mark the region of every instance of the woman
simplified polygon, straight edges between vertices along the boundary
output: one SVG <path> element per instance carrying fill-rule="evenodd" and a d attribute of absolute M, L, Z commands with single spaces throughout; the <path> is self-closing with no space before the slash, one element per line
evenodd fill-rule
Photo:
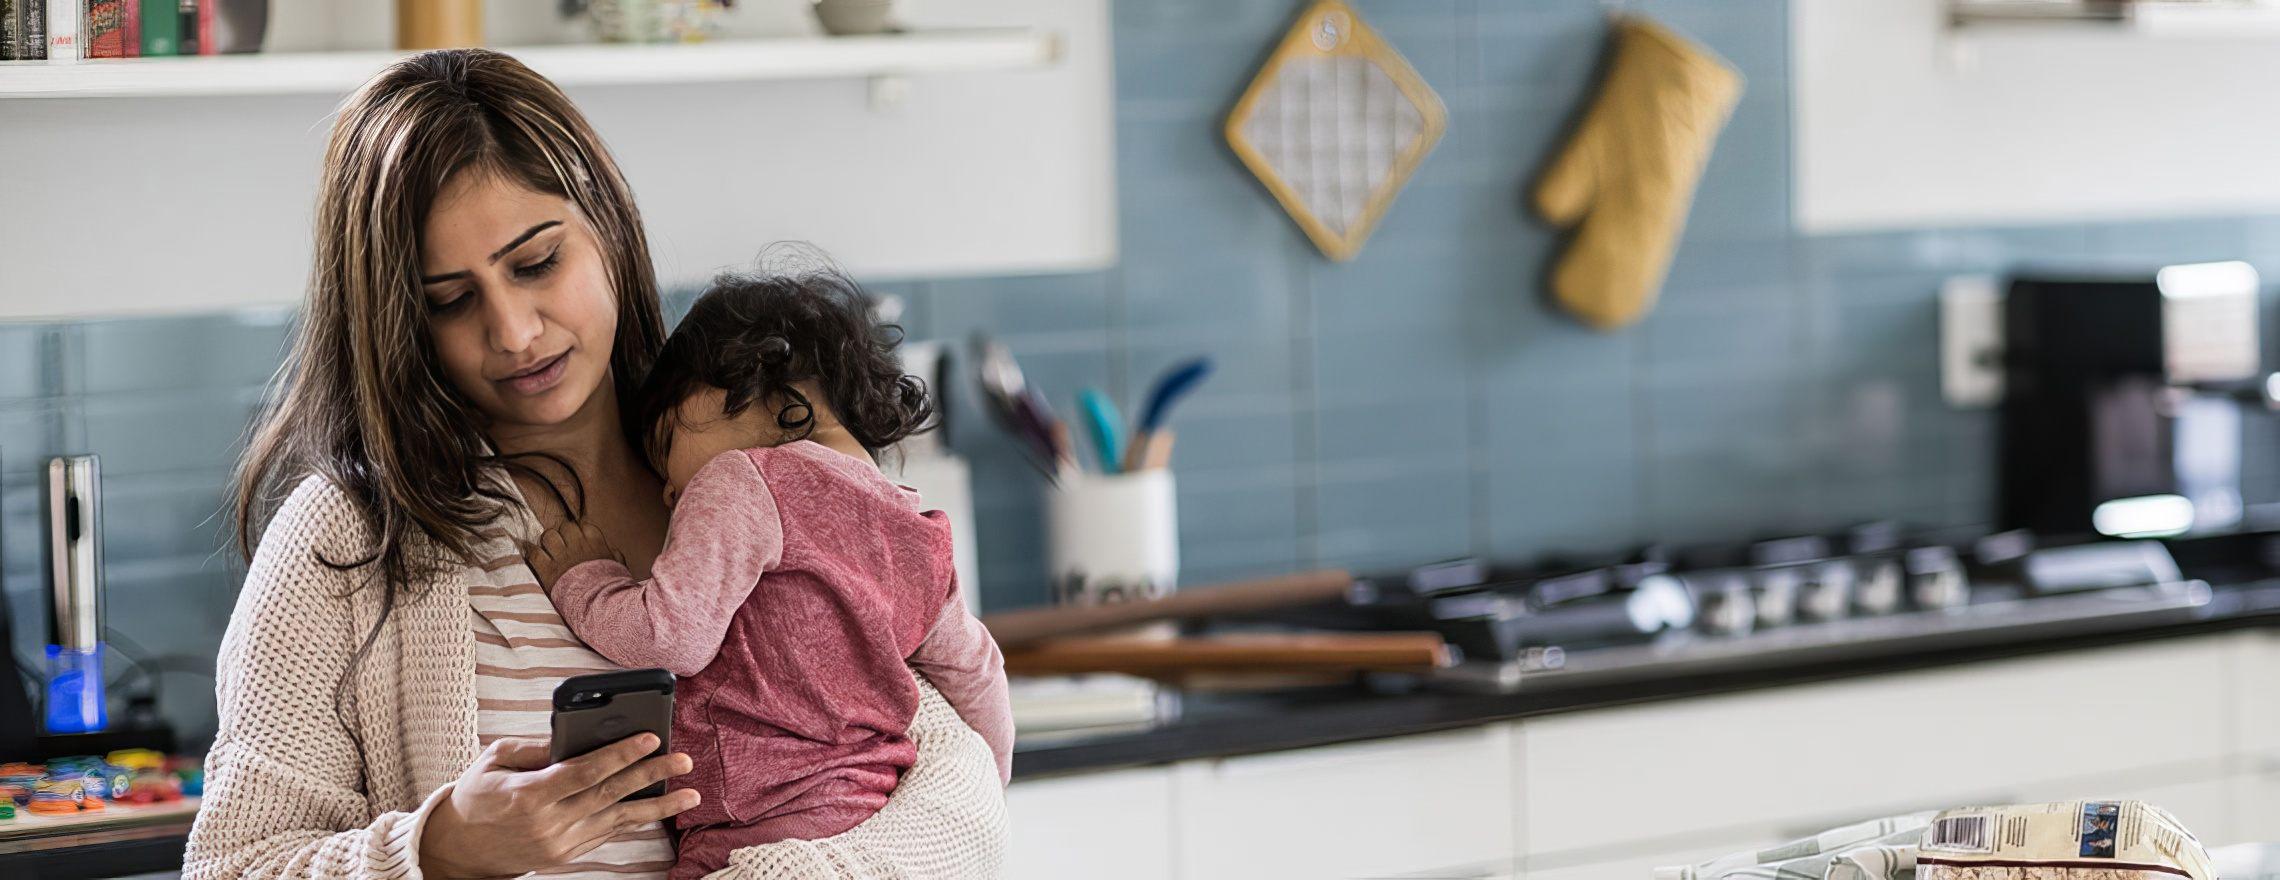
<path fill-rule="evenodd" d="M 598 526 L 642 576 L 664 543 L 667 519 L 658 478 L 644 466 L 620 424 L 625 402 L 663 341 L 650 257 L 631 194 L 599 139 L 557 88 L 507 56 L 474 49 L 412 56 L 380 74 L 343 105 L 326 153 L 310 294 L 274 402 L 241 462 L 235 513 L 251 566 L 221 650 L 220 729 L 209 759 L 206 801 L 188 842 L 186 877 L 486 877 L 538 872 L 551 876 L 663 877 L 673 855 L 662 821 L 695 805 L 695 791 L 621 803 L 622 796 L 690 769 L 686 755 L 646 758 L 657 746 L 646 734 L 550 767 L 545 741 L 552 687 L 566 676 L 610 668 L 565 629 L 519 552 L 540 530 L 576 518 Z M 994 874 L 1003 838 L 1002 796 L 989 748 L 921 681 L 926 700 L 911 730 L 920 755 L 884 810 L 846 835 L 739 850 L 726 874 L 749 876 Z"/>

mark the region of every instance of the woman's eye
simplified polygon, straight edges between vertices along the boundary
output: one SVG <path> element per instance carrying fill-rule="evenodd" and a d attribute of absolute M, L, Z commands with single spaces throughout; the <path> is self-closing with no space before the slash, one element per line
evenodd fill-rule
<path fill-rule="evenodd" d="M 463 309 L 473 298 L 472 293 L 458 293 L 441 300 L 429 299 L 429 313 L 437 315 L 449 314 Z"/>
<path fill-rule="evenodd" d="M 515 271 L 518 278 L 533 279 L 545 276 L 557 265 L 559 257 L 559 250 L 550 253 L 541 261 L 531 264 L 518 267 Z"/>

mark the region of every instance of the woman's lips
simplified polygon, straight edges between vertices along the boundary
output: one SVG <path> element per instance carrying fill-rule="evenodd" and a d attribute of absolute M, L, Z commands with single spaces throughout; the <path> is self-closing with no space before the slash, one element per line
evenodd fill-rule
<path fill-rule="evenodd" d="M 539 394 L 559 383 L 565 373 L 569 353 L 567 351 L 535 367 L 504 379 L 500 382 L 513 392 L 526 396 Z"/>

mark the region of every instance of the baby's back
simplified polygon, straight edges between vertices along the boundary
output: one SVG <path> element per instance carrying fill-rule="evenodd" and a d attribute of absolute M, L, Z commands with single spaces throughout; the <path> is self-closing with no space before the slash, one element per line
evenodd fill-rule
<path fill-rule="evenodd" d="M 675 743 L 697 760 L 690 783 L 703 789 L 705 804 L 681 817 L 682 828 L 725 823 L 756 826 L 768 838 L 818 838 L 846 831 L 880 809 L 916 753 L 905 734 L 920 700 L 908 663 L 950 598 L 953 585 L 950 528 L 940 513 L 921 511 L 916 495 L 890 482 L 871 464 L 807 441 L 778 447 L 747 450 L 775 502 L 783 530 L 781 563 L 766 573 L 734 615 L 719 654 L 709 666 L 681 683 Z"/>

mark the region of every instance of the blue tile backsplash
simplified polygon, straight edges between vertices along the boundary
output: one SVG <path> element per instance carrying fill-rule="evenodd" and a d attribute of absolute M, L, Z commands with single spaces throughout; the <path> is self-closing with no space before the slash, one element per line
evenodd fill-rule
<path fill-rule="evenodd" d="M 1121 0 L 1115 4 L 1120 266 L 1096 273 L 1006 278 L 900 279 L 877 286 L 902 298 L 911 336 L 959 341 L 984 329 L 1012 346 L 1030 378 L 1064 408 L 1089 384 L 1129 401 L 1163 366 L 1198 352 L 1216 357 L 1220 371 L 1178 416 L 1184 574 L 1195 582 L 1316 565 L 1388 566 L 1474 553 L 1509 560 L 1624 547 L 1644 540 L 1720 540 L 1893 517 L 1935 526 L 1980 523 L 1991 505 L 1993 423 L 1987 412 L 1948 410 L 1938 395 L 1935 288 L 1947 275 L 2036 265 L 2246 258 L 2280 275 L 2280 218 L 2244 217 L 2010 228 L 1926 229 L 1810 238 L 1792 233 L 1786 4 L 1772 0 L 1358 0 L 1363 16 L 1416 64 L 1449 105 L 1449 132 L 1354 262 L 1325 262 L 1220 141 L 1222 118 L 1301 4 L 1295 0 Z M 111 623 L 125 645 L 162 660 L 163 711 L 196 737 L 213 729 L 209 666 L 239 580 L 216 515 L 241 433 L 275 364 L 291 315 L 262 311 L 189 317 L 0 325 L 0 580 L 19 621 L 16 651 L 30 658 L 40 641 L 36 468 L 45 455 L 89 450 L 104 456 Z M 1542 279 L 1558 242 L 1525 208 L 1526 186 L 1589 95 L 1608 8 L 1643 8 L 1725 54 L 1750 82 L 1709 166 L 1658 309 L 1618 334 L 1590 332 L 1547 307 Z M 974 461 L 984 602 L 999 609 L 1044 598 L 1039 481 L 989 425 L 968 389 L 956 389 L 955 444 Z M 2251 421 L 2247 467 L 2252 501 L 2280 500 L 2280 429 Z"/>

